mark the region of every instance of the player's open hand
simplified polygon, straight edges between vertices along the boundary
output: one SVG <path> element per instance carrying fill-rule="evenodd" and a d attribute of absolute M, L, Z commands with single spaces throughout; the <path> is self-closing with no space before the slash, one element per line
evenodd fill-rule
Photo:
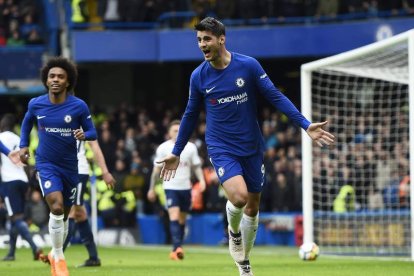
<path fill-rule="evenodd" d="M 314 123 L 310 124 L 307 130 L 306 131 L 311 138 L 321 147 L 325 146 L 323 145 L 328 145 L 328 146 L 334 143 L 335 136 L 330 133 L 329 132 L 324 130 L 323 127 L 327 125 L 328 121 L 324 121 L 326 122 Z"/>
<path fill-rule="evenodd" d="M 82 129 L 77 129 L 73 131 L 74 137 L 78 140 L 82 141 L 85 140 L 85 135 Z"/>
<path fill-rule="evenodd" d="M 107 173 L 103 173 L 103 179 L 106 184 L 108 188 L 109 189 L 113 189 L 116 183 L 116 181 L 112 174 L 109 172 L 105 172 Z"/>
<path fill-rule="evenodd" d="M 165 158 L 158 161 L 155 162 L 159 164 L 163 164 L 163 166 L 159 177 L 165 181 L 169 181 L 170 179 L 175 177 L 175 174 L 179 164 L 180 160 L 179 156 L 178 156 L 171 154 L 166 157 Z"/>

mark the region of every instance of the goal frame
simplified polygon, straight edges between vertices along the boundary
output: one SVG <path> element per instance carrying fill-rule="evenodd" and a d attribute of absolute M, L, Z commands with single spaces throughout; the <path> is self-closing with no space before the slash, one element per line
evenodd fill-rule
<path fill-rule="evenodd" d="M 414 29 L 380 41 L 352 50 L 332 56 L 301 65 L 301 109 L 304 116 L 312 121 L 312 81 L 311 76 L 313 71 L 320 68 L 333 65 L 357 58 L 374 51 L 380 50 L 402 42 L 407 40 L 408 46 L 408 58 L 409 90 L 409 106 L 414 107 Z M 302 163 L 303 217 L 303 227 L 304 229 L 303 242 L 314 242 L 313 212 L 313 194 L 312 171 L 313 167 L 312 152 L 312 142 L 307 135 L 302 135 Z M 409 159 L 410 177 L 414 170 L 414 108 L 409 108 L 409 138 L 409 147 L 410 161 Z M 411 209 L 410 213 L 411 253 L 411 260 L 414 261 L 414 217 Z M 414 206 L 414 189 L 410 183 L 410 206 Z"/>

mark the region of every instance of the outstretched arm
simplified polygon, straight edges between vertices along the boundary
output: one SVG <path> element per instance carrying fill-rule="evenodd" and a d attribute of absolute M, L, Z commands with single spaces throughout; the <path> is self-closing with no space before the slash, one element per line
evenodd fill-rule
<path fill-rule="evenodd" d="M 172 155 L 179 156 L 186 145 L 197 123 L 198 118 L 200 111 L 201 105 L 203 101 L 203 96 L 198 90 L 193 76 L 192 74 L 190 81 L 189 96 L 186 108 L 181 120 L 179 131 L 174 147 L 172 151 Z"/>
<path fill-rule="evenodd" d="M 314 123 L 310 124 L 308 128 L 306 130 L 307 134 L 312 138 L 312 140 L 316 142 L 319 146 L 330 145 L 335 142 L 334 141 L 335 137 L 330 133 L 329 132 L 324 130 L 323 127 L 327 125 L 328 121 L 324 121 L 326 122 Z"/>
<path fill-rule="evenodd" d="M 102 171 L 103 179 L 109 189 L 113 189 L 116 182 L 116 181 L 112 175 L 109 171 L 106 164 L 105 158 L 104 156 L 97 140 L 91 140 L 93 141 L 88 141 L 94 154 L 94 158 L 101 169 Z"/>

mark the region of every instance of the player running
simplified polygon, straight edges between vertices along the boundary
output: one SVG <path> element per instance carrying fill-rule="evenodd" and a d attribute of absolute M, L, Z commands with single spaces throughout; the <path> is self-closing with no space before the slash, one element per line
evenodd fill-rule
<path fill-rule="evenodd" d="M 52 249 L 48 256 L 51 266 L 52 275 L 64 276 L 69 274 L 63 252 L 63 243 L 68 231 L 67 217 L 75 198 L 77 191 L 77 186 L 80 182 L 78 174 L 78 166 L 76 140 L 95 140 L 97 136 L 88 107 L 84 101 L 68 93 L 75 87 L 77 79 L 77 70 L 75 65 L 65 58 L 57 57 L 49 60 L 41 71 L 41 79 L 48 92 L 47 94 L 34 98 L 29 102 L 27 111 L 23 120 L 21 131 L 20 154 L 21 161 L 26 164 L 30 156 L 28 148 L 29 142 L 29 135 L 35 121 L 37 121 L 39 143 L 36 153 L 36 168 L 38 172 L 39 181 L 42 193 L 50 209 L 49 230 L 52 245 Z"/>
<path fill-rule="evenodd" d="M 220 21 L 208 16 L 195 26 L 197 33 L 198 45 L 204 56 L 205 61 L 194 70 L 191 76 L 188 102 L 185 110 L 175 146 L 170 155 L 160 161 L 164 166 L 161 172 L 161 177 L 166 181 L 174 177 L 180 161 L 180 154 L 190 137 L 197 122 L 199 112 L 202 105 L 206 108 L 206 131 L 205 138 L 210 159 L 217 173 L 228 198 L 226 209 L 229 225 L 229 251 L 241 275 L 253 275 L 250 264 L 249 258 L 256 236 L 261 192 L 263 188 L 265 171 L 263 162 L 264 142 L 257 118 L 257 106 L 256 101 L 257 93 L 261 94 L 279 110 L 285 114 L 295 124 L 303 128 L 310 137 L 319 145 L 329 145 L 334 142 L 334 136 L 323 129 L 327 122 L 317 123 L 310 123 L 296 108 L 273 84 L 257 60 L 251 57 L 228 51 L 225 46 L 226 40 L 225 27 Z"/>

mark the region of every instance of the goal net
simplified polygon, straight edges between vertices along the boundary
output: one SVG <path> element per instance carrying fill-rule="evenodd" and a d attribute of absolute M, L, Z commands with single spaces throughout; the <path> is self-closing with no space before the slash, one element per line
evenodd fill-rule
<path fill-rule="evenodd" d="M 314 122 L 329 120 L 328 130 L 336 136 L 336 143 L 328 148 L 320 148 L 304 134 L 302 155 L 303 159 L 303 189 L 304 241 L 315 241 L 324 253 L 360 255 L 412 256 L 412 225 L 410 211 L 411 192 L 409 178 L 410 168 L 413 169 L 409 156 L 414 147 L 410 146 L 409 137 L 414 133 L 409 125 L 411 103 L 414 99 L 414 72 L 412 68 L 414 56 L 413 45 L 413 30 L 382 41 L 331 57 L 305 64 L 301 67 L 302 103 L 302 112 Z"/>

